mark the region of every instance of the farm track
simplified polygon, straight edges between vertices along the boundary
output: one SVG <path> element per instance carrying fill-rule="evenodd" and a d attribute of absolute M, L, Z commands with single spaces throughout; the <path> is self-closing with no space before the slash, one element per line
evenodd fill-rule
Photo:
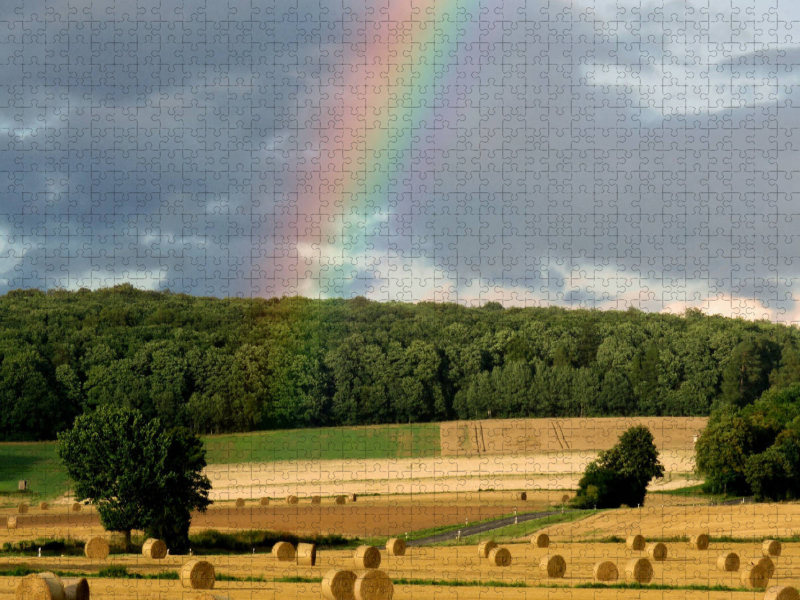
<path fill-rule="evenodd" d="M 492 521 L 473 525 L 466 525 L 460 529 L 446 532 L 414 540 L 408 542 L 406 546 L 422 546 L 457 539 L 460 531 L 461 537 L 466 537 L 499 529 L 516 523 L 521 523 L 562 513 L 559 511 L 553 510 L 531 513 L 521 514 Z"/>

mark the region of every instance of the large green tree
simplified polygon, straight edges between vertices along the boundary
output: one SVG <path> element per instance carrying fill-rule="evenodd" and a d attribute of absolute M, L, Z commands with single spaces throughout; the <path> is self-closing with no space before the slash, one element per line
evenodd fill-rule
<path fill-rule="evenodd" d="M 180 428 L 165 430 L 158 419 L 147 420 L 139 410 L 103 405 L 95 412 L 78 417 L 71 429 L 58 434 L 58 453 L 75 485 L 76 500 L 89 500 L 96 507 L 102 523 L 107 530 L 123 532 L 129 547 L 132 530 L 142 530 L 165 541 L 173 554 L 183 553 L 188 547 L 188 531 L 193 510 L 204 511 L 210 503 L 208 496 L 211 484 L 202 472 L 206 464 L 203 443 L 187 430 Z"/>
<path fill-rule="evenodd" d="M 609 450 L 600 452 L 597 460 L 589 463 L 578 485 L 578 492 L 572 503 L 576 506 L 583 508 L 616 508 L 622 505 L 636 506 L 644 503 L 647 487 L 652 479 L 663 477 L 665 469 L 659 460 L 659 454 L 650 431 L 646 426 L 634 426 L 625 431 L 619 438 L 618 443 Z"/>

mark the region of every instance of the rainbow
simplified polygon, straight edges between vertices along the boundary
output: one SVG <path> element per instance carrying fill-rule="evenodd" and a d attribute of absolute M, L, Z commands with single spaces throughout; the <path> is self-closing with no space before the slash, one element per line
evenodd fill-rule
<path fill-rule="evenodd" d="M 297 206 L 298 220 L 305 219 L 299 228 L 296 242 L 297 270 L 284 293 L 314 297 L 351 296 L 353 280 L 370 277 L 369 270 L 380 261 L 372 245 L 379 234 L 387 235 L 394 194 L 412 159 L 412 149 L 419 150 L 426 142 L 419 129 L 421 123 L 430 128 L 433 117 L 434 102 L 441 77 L 456 53 L 457 40 L 465 34 L 466 14 L 459 19 L 457 2 L 453 0 L 416 2 L 401 0 L 380 9 L 367 9 L 365 17 L 349 25 L 357 42 L 349 45 L 351 52 L 342 61 L 341 85 L 329 85 L 321 105 L 321 118 L 315 156 L 306 170 L 298 167 Z"/>

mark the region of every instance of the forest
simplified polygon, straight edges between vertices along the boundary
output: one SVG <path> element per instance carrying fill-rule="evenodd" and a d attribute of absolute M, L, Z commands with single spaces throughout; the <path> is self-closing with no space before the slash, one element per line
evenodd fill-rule
<path fill-rule="evenodd" d="M 13 290 L 0 298 L 0 440 L 49 440 L 72 425 L 75 417 L 107 404 L 136 408 L 168 425 L 181 425 L 202 433 L 480 418 L 657 415 L 707 415 L 718 407 L 742 408 L 751 404 L 768 389 L 778 390 L 800 380 L 800 331 L 794 326 L 705 315 L 694 308 L 681 315 L 563 308 L 505 308 L 495 302 L 471 309 L 460 304 L 373 302 L 364 298 L 317 300 L 294 297 L 266 299 L 219 299 L 141 290 L 126 284 L 99 290 Z"/>

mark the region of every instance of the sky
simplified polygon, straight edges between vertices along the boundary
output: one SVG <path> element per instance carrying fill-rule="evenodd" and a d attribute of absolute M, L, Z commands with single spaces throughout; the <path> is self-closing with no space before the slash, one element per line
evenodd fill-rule
<path fill-rule="evenodd" d="M 559 306 L 680 313 L 691 306 L 712 313 L 789 323 L 800 322 L 796 290 L 800 268 L 800 157 L 797 81 L 800 70 L 800 8 L 785 2 L 609 2 L 414 0 L 354 2 L 141 0 L 95 1 L 9 0 L 0 7 L 0 293 L 19 288 L 99 288 L 127 282 L 141 288 L 222 297 L 366 297 L 377 300 L 459 302 L 470 306 L 496 300 L 507 306 Z"/>

